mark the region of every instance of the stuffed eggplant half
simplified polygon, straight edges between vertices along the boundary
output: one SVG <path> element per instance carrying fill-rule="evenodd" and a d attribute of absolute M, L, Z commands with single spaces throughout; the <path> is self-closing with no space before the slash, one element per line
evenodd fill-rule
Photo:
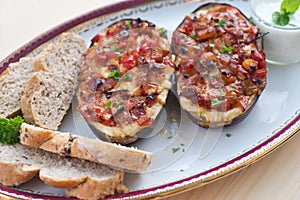
<path fill-rule="evenodd" d="M 238 9 L 227 4 L 210 3 L 202 6 L 186 17 L 173 33 L 172 42 L 172 52 L 176 57 L 176 65 L 179 67 L 176 73 L 177 81 L 177 90 L 181 107 L 188 112 L 197 123 L 203 127 L 219 127 L 224 125 L 228 125 L 235 121 L 240 121 L 253 106 L 266 85 L 266 77 L 267 73 L 265 57 L 265 53 L 262 47 L 262 40 L 258 28 L 249 21 Z"/>
<path fill-rule="evenodd" d="M 78 109 L 91 126 L 98 131 L 105 134 L 109 141 L 123 144 L 127 144 L 133 142 L 137 139 L 136 133 L 152 124 L 164 105 L 172 84 L 170 80 L 174 70 L 174 65 L 170 59 L 170 45 L 167 38 L 165 29 L 157 27 L 150 22 L 139 19 L 125 19 L 112 24 L 93 38 L 91 47 L 85 56 L 84 64 L 79 73 L 79 88 L 77 96 L 79 103 Z"/>

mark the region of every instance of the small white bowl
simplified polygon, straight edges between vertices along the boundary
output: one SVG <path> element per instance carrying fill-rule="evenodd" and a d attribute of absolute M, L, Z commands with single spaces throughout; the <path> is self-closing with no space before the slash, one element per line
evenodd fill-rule
<path fill-rule="evenodd" d="M 279 65 L 287 65 L 296 63 L 300 61 L 300 26 L 281 26 L 275 25 L 272 21 L 272 13 L 280 10 L 280 5 L 283 0 L 251 0 L 251 8 L 253 21 L 255 25 L 257 25 L 262 33 L 268 33 L 264 38 L 264 48 L 266 52 L 266 58 L 269 63 Z M 298 18 L 300 21 L 300 11 L 296 11 L 298 16 L 292 19 Z"/>

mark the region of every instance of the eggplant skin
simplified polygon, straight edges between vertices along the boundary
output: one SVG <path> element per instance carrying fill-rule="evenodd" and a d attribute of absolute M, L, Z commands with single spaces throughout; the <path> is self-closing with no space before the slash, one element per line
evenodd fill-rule
<path fill-rule="evenodd" d="M 230 4 L 214 3 L 207 3 L 199 7 L 193 12 L 185 17 L 173 33 L 172 40 L 172 54 L 176 57 L 175 62 L 177 66 L 176 76 L 177 80 L 177 91 L 180 104 L 183 110 L 187 111 L 193 120 L 201 126 L 207 128 L 214 128 L 233 124 L 242 121 L 249 113 L 255 105 L 267 84 L 266 78 L 267 74 L 265 55 L 263 48 L 263 38 L 259 37 L 259 29 L 238 9 Z"/>

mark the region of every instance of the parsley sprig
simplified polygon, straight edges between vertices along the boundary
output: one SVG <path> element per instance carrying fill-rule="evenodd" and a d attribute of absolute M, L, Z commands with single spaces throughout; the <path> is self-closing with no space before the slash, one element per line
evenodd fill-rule
<path fill-rule="evenodd" d="M 21 124 L 24 122 L 23 118 L 19 116 L 17 116 L 17 117 L 9 119 L 4 118 L 0 118 L 0 142 L 6 144 L 15 144 L 20 142 L 20 132 L 19 134 Z"/>
<path fill-rule="evenodd" d="M 288 22 L 290 22 L 290 15 L 294 14 L 299 8 L 300 4 L 300 0 L 283 0 L 282 4 L 281 2 L 280 12 L 277 11 L 272 14 L 272 19 L 274 24 L 281 26 L 284 26 L 289 25 L 294 26 Z"/>
<path fill-rule="evenodd" d="M 114 70 L 109 74 L 108 74 L 107 78 L 113 78 L 118 81 L 120 80 L 120 70 Z"/>

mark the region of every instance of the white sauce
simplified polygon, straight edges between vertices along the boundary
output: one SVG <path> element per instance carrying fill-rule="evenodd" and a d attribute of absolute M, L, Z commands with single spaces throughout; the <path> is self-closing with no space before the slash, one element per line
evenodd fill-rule
<path fill-rule="evenodd" d="M 256 12 L 252 15 L 255 24 L 259 27 L 262 33 L 270 33 L 264 37 L 264 48 L 266 52 L 266 56 L 268 63 L 276 64 L 281 65 L 286 65 L 295 63 L 300 62 L 300 25 L 300 9 L 293 15 L 290 16 L 290 23 L 296 26 L 276 26 L 272 21 L 272 16 L 273 12 L 280 11 L 280 7 L 282 0 L 252 0 L 251 2 L 252 12 Z M 255 17 L 256 14 L 259 18 Z M 264 20 L 260 20 L 260 18 Z"/>
<path fill-rule="evenodd" d="M 268 23 L 273 24 L 272 19 L 272 14 L 275 12 L 280 12 L 280 8 L 282 0 L 259 0 L 261 1 L 256 1 L 257 3 L 255 7 L 254 8 L 258 16 L 263 19 Z M 300 27 L 300 7 L 296 12 L 296 13 L 290 16 L 290 21 L 289 23 L 296 26 L 296 27 Z M 290 28 L 295 27 L 293 26 L 288 25 L 283 27 Z"/>

